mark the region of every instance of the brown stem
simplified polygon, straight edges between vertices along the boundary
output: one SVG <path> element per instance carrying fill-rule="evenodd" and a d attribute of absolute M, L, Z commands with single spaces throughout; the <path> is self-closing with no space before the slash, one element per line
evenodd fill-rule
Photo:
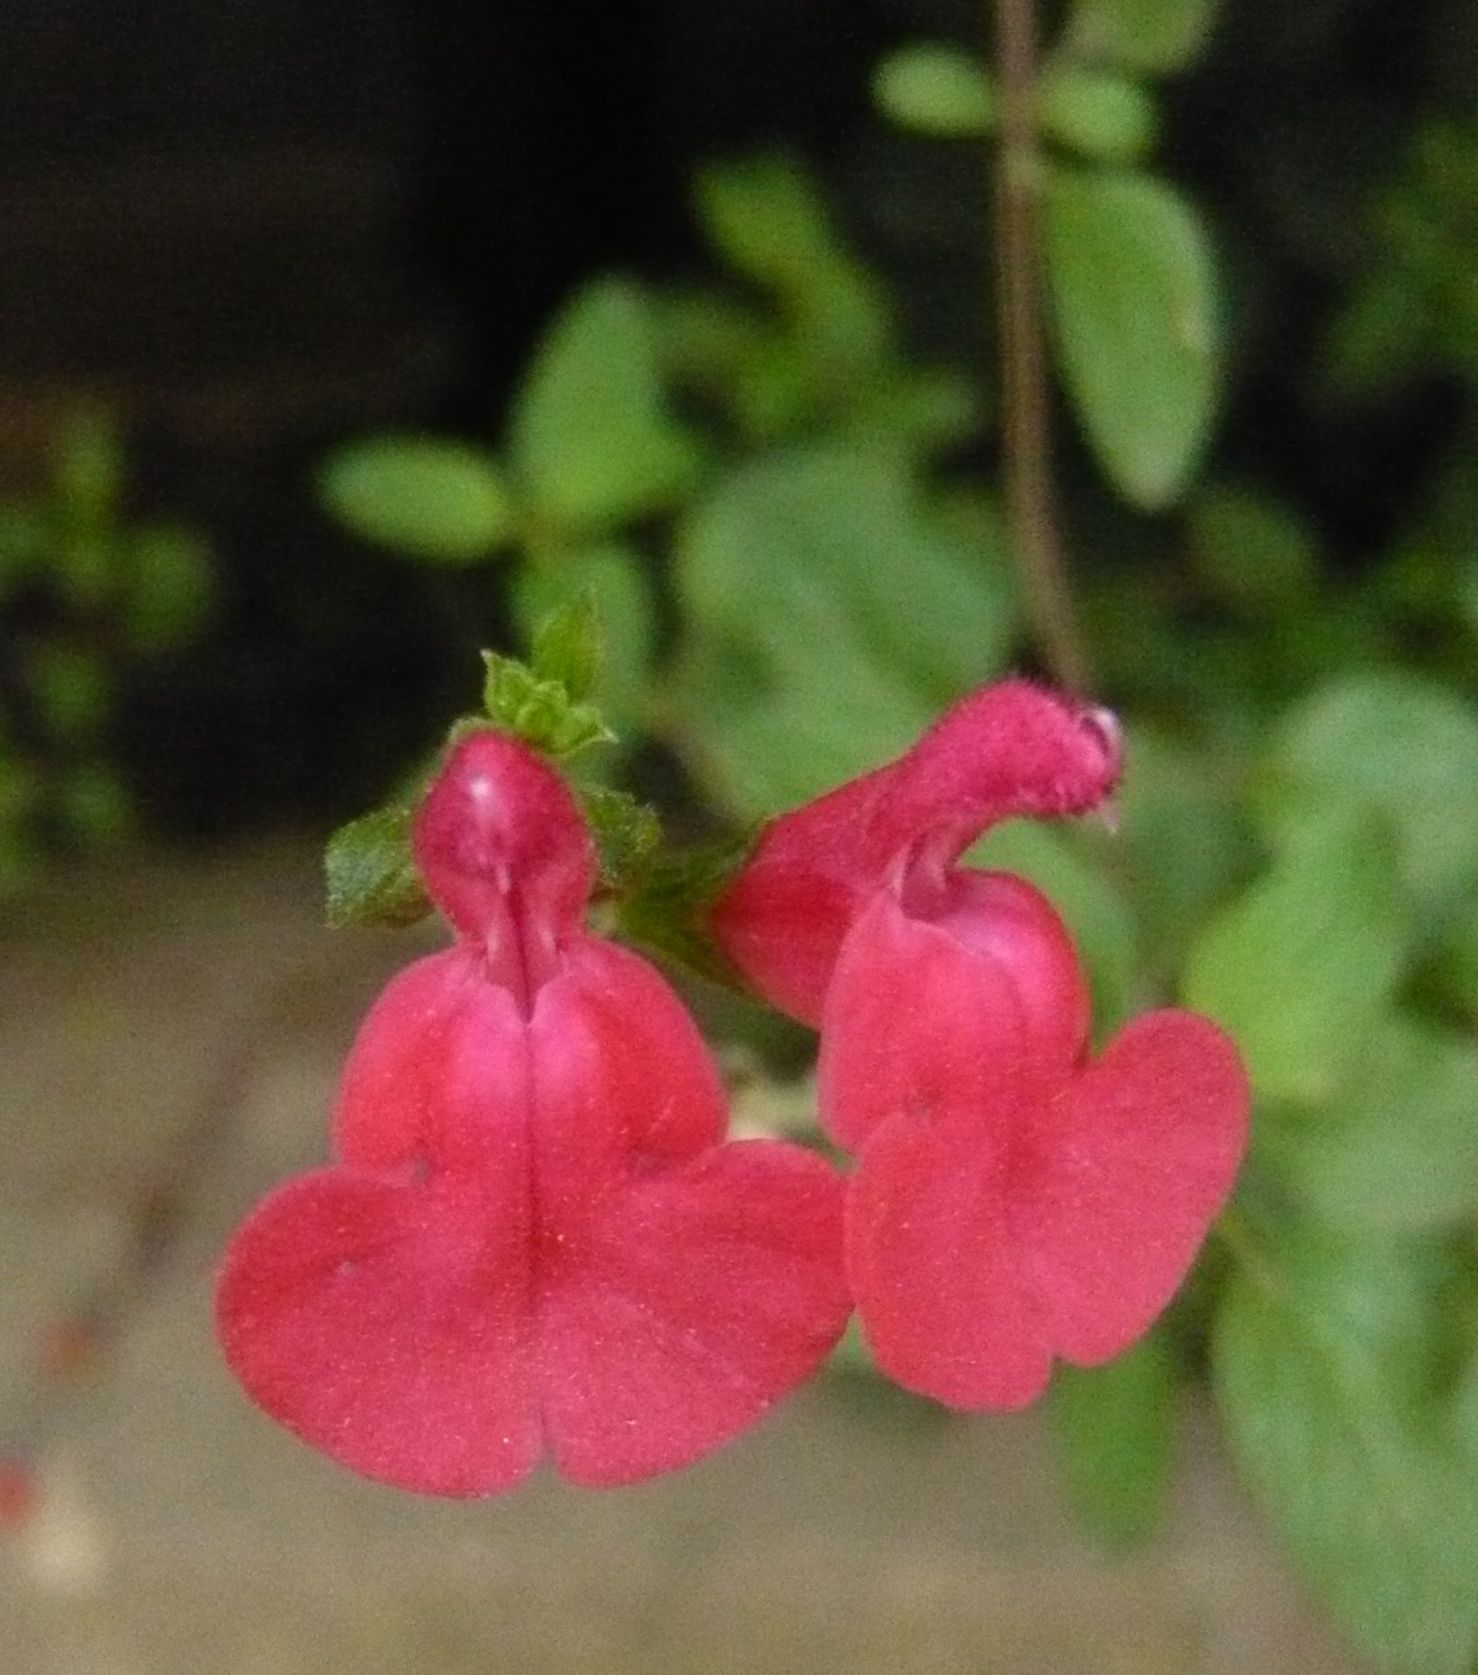
<path fill-rule="evenodd" d="M 1022 581 L 1033 632 L 1050 673 L 1061 685 L 1085 694 L 1091 686 L 1091 673 L 1056 532 L 1051 479 L 1049 391 L 1042 318 L 1038 210 L 1039 163 L 1035 117 L 1036 42 L 1033 0 L 993 0 L 997 69 L 1001 95 L 1001 125 L 996 177 L 999 326 L 1002 359 L 1004 466 L 1010 546 Z"/>

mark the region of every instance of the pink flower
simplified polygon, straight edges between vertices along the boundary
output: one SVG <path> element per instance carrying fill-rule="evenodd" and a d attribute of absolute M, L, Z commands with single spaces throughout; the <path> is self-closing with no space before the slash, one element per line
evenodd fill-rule
<path fill-rule="evenodd" d="M 828 1133 L 859 1158 L 847 1200 L 847 1263 L 863 1329 L 880 1367 L 901 1384 L 958 1408 L 1017 1408 L 1041 1394 L 1056 1356 L 1086 1366 L 1109 1360 L 1142 1335 L 1175 1292 L 1229 1191 L 1245 1145 L 1249 1090 L 1234 1046 L 1210 1021 L 1181 1010 L 1152 1011 L 1126 1028 L 1096 1061 L 1087 1058 L 1088 994 L 1070 938 L 1050 904 L 1023 879 L 958 867 L 962 850 L 987 826 L 1014 816 L 1057 817 L 1098 807 L 1111 793 L 1121 762 L 1113 719 L 1017 680 L 985 689 L 958 704 L 901 759 L 773 822 L 713 915 L 714 931 L 734 962 L 771 1001 L 821 1029 L 820 1109 Z"/>
<path fill-rule="evenodd" d="M 620 1484 L 687 1464 L 742 1431 L 816 1369 L 840 1336 L 849 1308 L 841 1260 L 842 1182 L 815 1153 L 777 1142 L 725 1143 L 726 1098 L 710 1057 L 678 999 L 650 965 L 583 927 L 594 872 L 591 845 L 569 794 L 553 772 L 520 743 L 486 730 L 460 742 L 417 815 L 413 849 L 428 888 L 457 935 L 456 947 L 413 964 L 390 983 L 365 1020 L 346 1067 L 334 1122 L 334 1163 L 279 1186 L 235 1234 L 218 1281 L 218 1325 L 227 1360 L 253 1399 L 303 1439 L 361 1474 L 416 1491 L 455 1496 L 490 1494 L 516 1485 L 547 1451 L 562 1474 L 583 1485 Z"/>

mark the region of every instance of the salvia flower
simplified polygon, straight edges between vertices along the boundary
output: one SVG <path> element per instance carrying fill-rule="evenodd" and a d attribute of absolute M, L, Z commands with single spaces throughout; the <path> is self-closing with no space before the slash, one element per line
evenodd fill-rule
<path fill-rule="evenodd" d="M 279 1186 L 235 1234 L 218 1283 L 218 1326 L 228 1361 L 251 1397 L 304 1440 L 364 1475 L 420 1492 L 469 1497 L 509 1489 L 547 1453 L 565 1476 L 587 1486 L 623 1483 L 686 1464 L 744 1429 L 817 1368 L 839 1336 L 850 1308 L 842 1266 L 842 1182 L 817 1154 L 775 1141 L 725 1142 L 726 1097 L 711 1058 L 677 997 L 649 964 L 584 928 L 593 875 L 592 845 L 570 795 L 552 770 L 521 743 L 484 729 L 457 744 L 414 821 L 413 850 L 428 890 L 457 935 L 455 947 L 414 963 L 391 982 L 365 1020 L 346 1066 L 333 1125 L 334 1163 Z"/>
<path fill-rule="evenodd" d="M 880 1368 L 903 1385 L 961 1409 L 1018 1408 L 1042 1393 L 1055 1357 L 1088 1366 L 1110 1359 L 1143 1334 L 1177 1289 L 1230 1188 L 1245 1146 L 1249 1090 L 1234 1046 L 1214 1024 L 1190 1012 L 1162 1009 L 1135 1020 L 1094 1060 L 1088 1056 L 1089 996 L 1070 937 L 1049 902 L 1021 878 L 959 867 L 960 854 L 986 827 L 1012 816 L 1058 817 L 1099 808 L 1111 794 L 1121 766 L 1118 731 L 1108 713 L 1072 704 L 1023 681 L 988 687 L 958 704 L 901 759 L 773 822 L 713 914 L 713 930 L 732 960 L 773 1003 L 821 1029 L 820 1108 L 828 1133 L 859 1160 L 847 1197 L 847 1263 L 861 1324 Z"/>

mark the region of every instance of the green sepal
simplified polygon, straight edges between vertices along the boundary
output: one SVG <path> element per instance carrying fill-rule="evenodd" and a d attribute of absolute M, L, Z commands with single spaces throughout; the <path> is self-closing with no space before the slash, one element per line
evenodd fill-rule
<path fill-rule="evenodd" d="M 404 928 L 424 918 L 433 908 L 413 861 L 410 846 L 411 808 L 393 805 L 358 818 L 339 828 L 330 839 L 324 856 L 327 891 L 326 916 L 330 928 Z"/>

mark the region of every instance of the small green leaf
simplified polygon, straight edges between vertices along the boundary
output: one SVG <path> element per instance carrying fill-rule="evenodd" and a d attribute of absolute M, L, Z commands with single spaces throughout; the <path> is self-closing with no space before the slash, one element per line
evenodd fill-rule
<path fill-rule="evenodd" d="M 88 406 L 75 410 L 62 426 L 56 444 L 53 479 L 56 504 L 64 525 L 71 531 L 101 534 L 111 529 L 123 490 L 125 463 L 122 438 L 117 423 L 104 408 Z"/>
<path fill-rule="evenodd" d="M 603 655 L 600 620 L 593 592 L 587 588 L 546 615 L 535 630 L 532 639 L 530 663 L 533 671 L 540 679 L 554 681 L 562 685 L 569 697 L 577 701 L 587 698 L 596 684 Z"/>
<path fill-rule="evenodd" d="M 1179 1377 L 1174 1357 L 1160 1335 L 1154 1333 L 1105 1366 L 1087 1370 L 1064 1364 L 1055 1374 L 1046 1406 L 1059 1466 L 1071 1505 L 1089 1533 L 1111 1552 L 1125 1552 L 1143 1544 L 1153 1534 L 1163 1515 L 1170 1485 Z"/>
<path fill-rule="evenodd" d="M 0 599 L 13 587 L 29 579 L 45 562 L 48 541 L 47 522 L 42 506 L 0 503 Z"/>
<path fill-rule="evenodd" d="M 662 835 L 660 820 L 652 808 L 621 790 L 604 786 L 585 786 L 578 793 L 585 817 L 596 843 L 600 859 L 602 881 L 606 888 L 621 891 L 632 887 L 660 846 Z"/>
<path fill-rule="evenodd" d="M 1421 1231 L 1460 1223 L 1478 1214 L 1478 1048 L 1465 1037 L 1422 1020 L 1392 1017 L 1379 1020 L 1356 1044 L 1354 1065 L 1346 1084 L 1328 1108 L 1314 1113 L 1276 1113 L 1263 1122 L 1259 1147 L 1309 1205 L 1331 1226 L 1380 1232 Z"/>
<path fill-rule="evenodd" d="M 516 659 L 485 651 L 484 707 L 490 720 L 500 729 L 557 758 L 569 757 L 595 745 L 617 742 L 594 706 L 573 701 L 560 681 L 541 679 L 527 665 Z"/>
<path fill-rule="evenodd" d="M 1093 161 L 1111 164 L 1126 164 L 1142 160 L 1154 146 L 1157 136 L 1157 117 L 1153 99 L 1138 83 L 1124 76 L 1067 61 L 1055 67 L 1042 84 L 1038 114 L 1044 131 L 1059 143 Z"/>
<path fill-rule="evenodd" d="M 106 669 L 100 657 L 81 648 L 58 643 L 38 645 L 28 662 L 33 703 L 49 735 L 58 740 L 73 743 L 93 739 L 104 726 L 110 707 L 111 685 Z"/>
<path fill-rule="evenodd" d="M 319 490 L 326 508 L 353 533 L 374 544 L 432 563 L 462 565 L 482 561 L 513 538 L 517 518 L 500 470 L 487 452 L 459 442 L 416 436 L 383 436 L 348 444 L 332 455 L 319 472 Z"/>
<path fill-rule="evenodd" d="M 1256 616 L 1270 615 L 1293 608 L 1311 597 L 1318 579 L 1318 552 L 1315 536 L 1296 511 L 1278 501 L 1246 489 L 1222 486 L 1207 490 L 1197 498 L 1190 511 L 1190 550 L 1197 572 L 1221 601 Z"/>
<path fill-rule="evenodd" d="M 1107 475 L 1127 498 L 1145 510 L 1161 509 L 1180 496 L 1189 481 L 1208 437 L 1217 393 L 1214 269 L 1206 236 L 1196 212 L 1166 184 L 1139 174 L 1079 171 L 1059 167 L 1046 176 L 1045 225 L 1048 277 L 1059 351 L 1066 384 L 1091 445 Z"/>
<path fill-rule="evenodd" d="M 757 833 L 753 828 L 684 850 L 654 851 L 630 882 L 618 905 L 617 916 L 622 933 L 629 939 L 676 962 L 717 984 L 747 992 L 747 986 L 708 931 L 709 909 L 751 851 Z"/>
<path fill-rule="evenodd" d="M 1186 67 L 1198 55 L 1214 20 L 1216 0 L 1078 0 L 1069 23 L 1068 41 L 1071 52 L 1086 59 L 1103 59 L 1135 74 L 1170 75 Z"/>
<path fill-rule="evenodd" d="M 1337 808 L 1308 818 L 1271 869 L 1209 924 L 1191 951 L 1184 983 L 1185 1004 L 1215 1018 L 1234 1036 L 1244 1054 L 1255 1090 L 1273 1097 L 1315 1103 L 1334 1094 L 1355 1060 L 1364 1036 L 1386 1004 L 1402 965 L 1404 937 L 1393 863 L 1376 827 Z"/>
<path fill-rule="evenodd" d="M 883 59 L 874 72 L 873 98 L 885 115 L 902 129 L 934 137 L 976 137 L 993 132 L 998 120 L 997 100 L 990 75 L 976 58 L 959 48 L 943 43 L 922 41 L 899 47 Z"/>
<path fill-rule="evenodd" d="M 200 628 L 212 605 L 214 586 L 209 547 L 201 535 L 180 525 L 154 524 L 137 529 L 129 536 L 127 568 L 130 580 L 122 608 L 122 627 L 132 649 L 147 654 L 162 652 L 187 642 Z"/>
<path fill-rule="evenodd" d="M 1478 711 L 1456 693 L 1411 674 L 1354 672 L 1322 688 L 1287 718 L 1271 752 L 1270 768 L 1285 799 L 1271 810 L 1282 826 L 1300 819 L 1307 805 L 1336 798 L 1352 800 L 1387 821 L 1396 835 L 1402 879 L 1415 899 L 1435 912 L 1478 879 Z"/>
<path fill-rule="evenodd" d="M 699 456 L 692 440 L 667 409 L 663 392 L 657 329 L 646 294 L 633 283 L 608 277 L 588 284 L 556 316 L 541 342 L 514 404 L 510 440 L 512 460 L 521 485 L 539 515 L 559 530 L 584 531 L 609 528 L 668 507 L 690 488 L 698 472 Z"/>
<path fill-rule="evenodd" d="M 327 892 L 326 919 L 331 928 L 374 927 L 401 928 L 415 923 L 431 912 L 431 904 L 412 859 L 410 841 L 412 811 L 405 808 L 388 808 L 365 815 L 339 828 L 328 842 L 325 857 Z"/>
<path fill-rule="evenodd" d="M 1472 1566 L 1478 1547 L 1478 1472 L 1451 1439 L 1432 1392 L 1431 1357 L 1440 1322 L 1439 1294 L 1419 1257 L 1379 1246 L 1346 1246 L 1325 1251 L 1258 1251 L 1227 1288 L 1213 1339 L 1215 1389 L 1237 1459 L 1306 1579 L 1356 1646 L 1380 1668 L 1404 1675 L 1468 1675 L 1478 1654 L 1478 1595 Z"/>
<path fill-rule="evenodd" d="M 135 812 L 133 801 L 113 768 L 105 762 L 95 761 L 80 764 L 66 771 L 55 791 L 57 811 L 62 823 L 74 838 L 91 845 L 108 844 L 126 836 L 134 826 Z"/>
<path fill-rule="evenodd" d="M 634 549 L 613 540 L 552 551 L 519 568 L 513 586 L 513 606 L 525 642 L 531 643 L 541 621 L 577 590 L 592 597 L 599 622 L 601 654 L 591 697 L 618 732 L 637 728 L 647 693 L 657 634 L 655 606 L 641 555 Z"/>

